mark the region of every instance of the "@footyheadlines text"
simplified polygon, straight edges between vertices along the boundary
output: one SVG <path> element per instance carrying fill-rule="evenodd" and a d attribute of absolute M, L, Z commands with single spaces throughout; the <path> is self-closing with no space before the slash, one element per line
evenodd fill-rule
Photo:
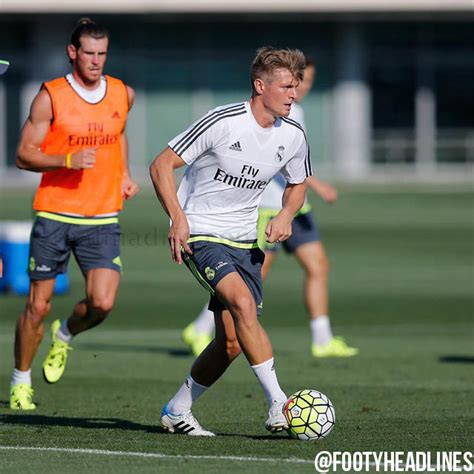
<path fill-rule="evenodd" d="M 464 452 L 459 451 L 443 452 L 427 452 L 413 451 L 405 452 L 401 451 L 389 452 L 361 451 L 363 452 L 321 451 L 315 457 L 315 470 L 320 473 L 337 472 L 474 472 L 474 453 L 470 451 Z"/>

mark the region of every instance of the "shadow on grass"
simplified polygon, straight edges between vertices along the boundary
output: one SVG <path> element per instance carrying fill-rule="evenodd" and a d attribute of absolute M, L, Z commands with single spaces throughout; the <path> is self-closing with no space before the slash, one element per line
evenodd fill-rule
<path fill-rule="evenodd" d="M 0 424 L 41 427 L 67 427 L 91 429 L 101 429 L 129 431 L 139 431 L 149 433 L 164 434 L 168 434 L 164 429 L 156 425 L 146 425 L 126 420 L 115 418 L 86 418 L 58 417 L 43 415 L 35 415 L 19 413 L 17 414 L 0 414 Z M 248 435 L 240 433 L 216 433 L 218 437 L 239 437 L 265 441 L 269 440 L 276 441 L 283 441 L 290 440 L 289 437 L 266 435 Z M 0 406 L 7 407 L 8 403 L 4 401 L 0 401 Z M 179 436 L 184 437 L 184 435 Z"/>
<path fill-rule="evenodd" d="M 192 355 L 190 350 L 185 349 L 171 348 L 155 346 L 128 345 L 112 344 L 102 344 L 83 343 L 75 345 L 75 348 L 82 350 L 87 350 L 101 352 L 127 352 L 144 353 L 167 354 L 174 357 L 187 357 Z"/>
<path fill-rule="evenodd" d="M 274 441 L 272 442 L 278 441 L 280 442 L 293 441 L 289 435 L 278 434 L 270 435 L 272 434 L 260 435 L 251 435 L 240 433 L 215 433 L 219 437 L 239 437 L 244 438 L 261 441 Z"/>
<path fill-rule="evenodd" d="M 438 360 L 442 363 L 447 363 L 466 364 L 473 364 L 474 362 L 474 356 L 451 355 L 450 355 L 445 355 L 447 356 L 440 356 Z"/>
<path fill-rule="evenodd" d="M 34 426 L 38 427 L 43 426 L 70 427 L 92 429 L 110 429 L 130 431 L 140 431 L 152 433 L 166 433 L 160 426 L 150 425 L 145 425 L 121 419 L 113 418 L 84 418 L 62 417 L 57 417 L 42 415 L 18 414 L 5 414 L 0 416 L 0 423 L 5 424 L 28 426 Z"/>

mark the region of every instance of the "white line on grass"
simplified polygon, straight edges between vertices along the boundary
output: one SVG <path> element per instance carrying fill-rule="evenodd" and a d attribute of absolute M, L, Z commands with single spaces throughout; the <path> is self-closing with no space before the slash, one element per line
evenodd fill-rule
<path fill-rule="evenodd" d="M 175 455 L 160 453 L 132 452 L 126 451 L 116 451 L 92 449 L 72 448 L 38 447 L 8 446 L 0 446 L 0 450 L 25 451 L 37 451 L 79 454 L 90 454 L 110 456 L 127 456 L 148 458 L 175 459 L 219 460 L 230 461 L 253 462 L 271 462 L 278 463 L 283 462 L 287 463 L 304 464 L 309 463 L 314 464 L 314 460 L 309 460 L 297 458 L 270 458 L 254 457 L 232 456 L 195 455 Z"/>

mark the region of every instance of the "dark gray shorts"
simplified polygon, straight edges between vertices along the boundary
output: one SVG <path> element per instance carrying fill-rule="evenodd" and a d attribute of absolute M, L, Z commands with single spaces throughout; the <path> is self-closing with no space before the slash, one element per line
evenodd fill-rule
<path fill-rule="evenodd" d="M 209 310 L 213 311 L 225 309 L 225 305 L 215 296 L 215 287 L 223 277 L 232 272 L 237 272 L 242 278 L 248 287 L 255 301 L 257 308 L 257 315 L 261 314 L 263 306 L 263 295 L 261 270 L 264 259 L 264 254 L 258 247 L 252 248 L 237 248 L 229 244 L 205 241 L 198 241 L 189 244 L 193 252 L 191 256 L 183 253 L 184 261 L 200 284 L 212 294 L 209 305 Z"/>
<path fill-rule="evenodd" d="M 318 226 L 311 212 L 305 212 L 307 213 L 300 214 L 295 217 L 292 224 L 292 234 L 290 238 L 279 244 L 271 244 L 264 242 L 264 251 L 278 251 L 282 246 L 287 253 L 293 253 L 300 246 L 307 243 L 320 241 L 321 238 Z"/>
<path fill-rule="evenodd" d="M 72 252 L 83 274 L 92 269 L 101 268 L 108 268 L 121 272 L 120 245 L 120 228 L 119 223 L 95 225 L 84 225 L 65 223 L 37 216 L 32 230 L 30 242 L 30 251 L 28 272 L 31 280 L 45 280 L 55 278 L 58 274 L 66 272 L 71 252 Z"/>

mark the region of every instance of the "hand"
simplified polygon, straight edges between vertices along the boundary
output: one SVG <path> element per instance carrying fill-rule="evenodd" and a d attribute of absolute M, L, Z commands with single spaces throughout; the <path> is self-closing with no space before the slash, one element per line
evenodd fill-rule
<path fill-rule="evenodd" d="M 84 149 L 74 154 L 72 154 L 70 162 L 70 168 L 76 170 L 85 169 L 89 169 L 94 167 L 96 160 L 95 156 L 98 148 L 87 148 L 89 149 Z"/>
<path fill-rule="evenodd" d="M 131 176 L 124 176 L 122 183 L 122 196 L 127 200 L 132 199 L 139 191 L 140 190 L 138 185 L 129 177 Z"/>
<path fill-rule="evenodd" d="M 170 246 L 172 260 L 180 265 L 183 261 L 183 260 L 181 251 L 182 247 L 187 254 L 192 255 L 192 251 L 187 242 L 189 235 L 189 226 L 185 215 L 183 213 L 183 216 L 178 218 L 173 221 L 168 234 L 168 239 Z"/>
<path fill-rule="evenodd" d="M 272 218 L 267 225 L 265 232 L 267 238 L 266 239 L 268 243 L 278 243 L 287 239 L 291 236 L 292 232 L 292 224 L 293 216 L 288 214 L 288 212 L 283 208 L 276 217 Z"/>
<path fill-rule="evenodd" d="M 336 189 L 336 188 L 329 184 L 328 183 L 320 182 L 317 193 L 318 193 L 321 198 L 328 204 L 332 204 L 336 202 L 338 198 L 338 193 Z"/>

